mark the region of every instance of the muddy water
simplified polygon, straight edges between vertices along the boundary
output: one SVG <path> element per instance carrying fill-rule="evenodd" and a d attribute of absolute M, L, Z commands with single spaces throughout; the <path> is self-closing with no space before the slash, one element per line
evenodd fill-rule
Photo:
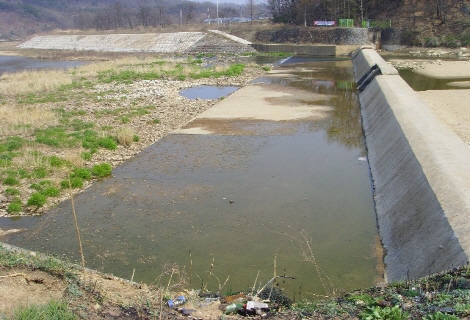
<path fill-rule="evenodd" d="M 400 69 L 399 72 L 400 76 L 404 79 L 411 88 L 416 91 L 435 90 L 447 90 L 468 89 L 468 86 L 459 87 L 451 84 L 461 81 L 470 81 L 470 78 L 454 79 L 440 79 L 429 77 L 416 73 L 411 70 L 404 69 Z"/>
<path fill-rule="evenodd" d="M 278 284 L 283 287 L 291 298 L 312 298 L 330 291 L 370 286 L 377 280 L 378 253 L 376 224 L 371 192 L 369 172 L 365 156 L 358 103 L 352 80 L 352 65 L 350 61 L 293 60 L 276 70 L 280 73 L 257 80 L 267 85 L 271 83 L 322 94 L 327 98 L 306 103 L 332 107 L 326 117 L 291 121 L 234 120 L 227 124 L 227 134 L 199 135 L 172 134 L 159 141 L 113 171 L 113 177 L 96 183 L 74 199 L 88 266 L 129 279 L 134 272 L 134 281 L 152 283 L 160 281 L 166 286 L 173 269 L 184 270 L 194 288 L 204 287 L 216 291 L 226 282 L 221 292 L 245 290 L 250 287 L 266 283 L 276 274 L 290 276 L 296 279 L 278 279 Z M 0 221 L 1 226 L 30 230 L 10 235 L 3 240 L 12 244 L 78 260 L 78 247 L 75 236 L 70 203 L 64 203 L 41 218 L 26 218 Z M 178 282 L 177 272 L 172 272 L 171 285 Z"/>

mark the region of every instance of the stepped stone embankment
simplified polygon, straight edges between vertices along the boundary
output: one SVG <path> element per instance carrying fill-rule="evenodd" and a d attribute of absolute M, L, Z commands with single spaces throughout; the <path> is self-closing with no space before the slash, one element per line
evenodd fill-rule
<path fill-rule="evenodd" d="M 166 53 L 193 53 L 212 52 L 216 53 L 235 52 L 250 52 L 255 50 L 249 46 L 247 41 L 230 36 L 220 32 L 179 32 L 175 33 L 143 34 L 116 34 L 94 35 L 52 35 L 36 36 L 26 41 L 17 47 L 27 49 L 64 50 L 87 51 L 110 52 L 143 52 Z"/>
<path fill-rule="evenodd" d="M 374 197 L 379 231 L 386 253 L 384 258 L 387 280 L 394 281 L 416 278 L 466 264 L 470 253 L 470 161 L 470 150 L 461 138 L 440 120 L 425 101 L 415 92 L 406 83 L 391 66 L 386 64 L 376 51 L 371 49 L 363 49 L 353 56 L 355 75 L 358 85 L 362 90 L 360 94 L 361 111 L 370 167 L 374 188 Z"/>

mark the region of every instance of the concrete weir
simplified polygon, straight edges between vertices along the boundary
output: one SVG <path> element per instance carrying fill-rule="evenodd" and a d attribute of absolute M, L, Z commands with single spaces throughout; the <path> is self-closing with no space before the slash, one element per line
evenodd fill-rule
<path fill-rule="evenodd" d="M 374 190 L 374 197 L 379 231 L 385 251 L 386 278 L 389 282 L 425 276 L 432 273 L 467 264 L 470 252 L 470 150 L 458 136 L 438 119 L 428 105 L 416 94 L 398 74 L 397 70 L 385 62 L 374 49 L 361 49 L 353 54 L 353 60 L 356 80 L 358 84 L 365 137 Z"/>

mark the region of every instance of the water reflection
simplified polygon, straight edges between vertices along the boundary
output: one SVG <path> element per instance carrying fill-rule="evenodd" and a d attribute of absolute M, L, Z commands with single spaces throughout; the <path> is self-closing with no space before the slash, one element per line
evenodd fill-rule
<path fill-rule="evenodd" d="M 290 71 L 297 77 L 279 80 L 276 78 L 271 78 L 274 83 L 301 88 L 315 92 L 315 93 L 327 95 L 328 99 L 315 103 L 317 104 L 321 103 L 333 107 L 331 117 L 324 122 L 322 127 L 327 133 L 328 141 L 333 142 L 338 142 L 350 148 L 357 148 L 363 145 L 362 129 L 360 111 L 353 70 L 349 60 L 339 60 L 318 62 L 316 61 L 313 69 L 304 59 L 296 58 L 290 60 L 280 68 L 291 69 L 294 65 L 295 69 Z M 365 155 L 364 151 L 361 155 Z"/>
<path fill-rule="evenodd" d="M 240 88 L 233 86 L 209 86 L 205 85 L 203 86 L 198 86 L 185 89 L 181 90 L 180 95 L 188 99 L 193 99 L 191 100 L 200 99 L 218 99 L 226 96 L 238 90 Z"/>

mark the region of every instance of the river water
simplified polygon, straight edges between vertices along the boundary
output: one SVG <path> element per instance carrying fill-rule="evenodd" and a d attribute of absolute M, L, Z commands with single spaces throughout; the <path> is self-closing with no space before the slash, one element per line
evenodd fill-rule
<path fill-rule="evenodd" d="M 60 68 L 65 69 L 70 68 L 77 67 L 88 62 L 83 61 L 76 61 L 41 59 L 32 58 L 17 56 L 4 56 L 0 55 L 0 75 L 6 73 L 16 72 L 31 69 L 58 69 Z"/>
<path fill-rule="evenodd" d="M 205 288 L 223 293 L 240 291 L 265 284 L 275 275 L 285 275 L 293 278 L 278 278 L 276 282 L 291 299 L 308 298 L 373 285 L 383 275 L 378 271 L 381 260 L 371 189 L 371 185 L 360 121 L 360 114 L 351 61 L 332 59 L 292 59 L 277 68 L 286 72 L 285 76 L 267 76 L 254 81 L 269 85 L 281 85 L 320 94 L 328 98 L 306 102 L 315 105 L 332 107 L 326 118 L 297 121 L 234 121 L 241 134 L 194 135 L 174 134 L 167 136 L 115 169 L 111 178 L 95 182 L 93 186 L 75 198 L 75 202 L 87 266 L 125 278 L 147 283 L 176 284 L 183 272 L 192 288 Z M 0 218 L 0 227 L 7 229 L 21 229 L 25 231 L 9 235 L 2 240 L 11 244 L 79 261 L 78 249 L 71 212 L 71 202 L 65 202 L 41 217 Z"/>

